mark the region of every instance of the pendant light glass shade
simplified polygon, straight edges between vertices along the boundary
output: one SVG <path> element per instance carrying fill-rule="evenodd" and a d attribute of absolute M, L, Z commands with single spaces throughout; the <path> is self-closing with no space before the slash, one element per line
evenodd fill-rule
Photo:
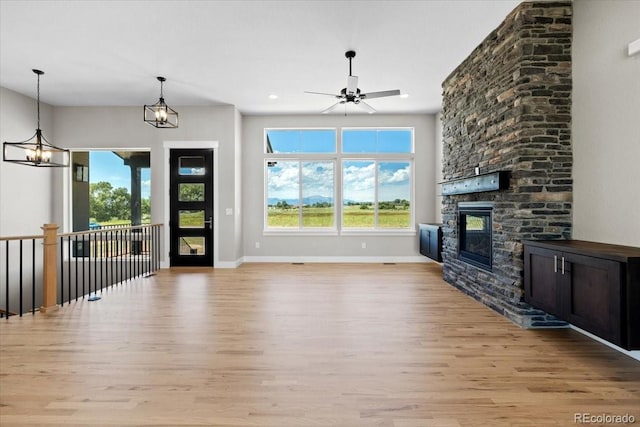
<path fill-rule="evenodd" d="M 178 128 L 178 113 L 166 104 L 163 97 L 163 84 L 166 80 L 165 77 L 156 77 L 161 84 L 160 97 L 158 102 L 152 105 L 144 105 L 144 121 L 153 126 L 159 128 Z"/>
<path fill-rule="evenodd" d="M 37 167 L 68 167 L 70 158 L 69 150 L 57 147 L 48 142 L 44 136 L 40 127 L 40 83 L 40 76 L 45 73 L 36 69 L 31 70 L 37 75 L 37 127 L 33 136 L 26 140 L 18 142 L 3 142 L 3 161 L 8 162 Z"/>

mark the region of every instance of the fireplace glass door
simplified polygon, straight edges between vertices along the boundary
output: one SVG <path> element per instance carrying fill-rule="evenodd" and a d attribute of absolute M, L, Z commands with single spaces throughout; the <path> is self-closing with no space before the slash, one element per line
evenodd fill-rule
<path fill-rule="evenodd" d="M 460 203 L 459 208 L 459 258 L 464 261 L 482 268 L 491 270 L 492 265 L 492 206 L 474 204 L 470 206 Z"/>

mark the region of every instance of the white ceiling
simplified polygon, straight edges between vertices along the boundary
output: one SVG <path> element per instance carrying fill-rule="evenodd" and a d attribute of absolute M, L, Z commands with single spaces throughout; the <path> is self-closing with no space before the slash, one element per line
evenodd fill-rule
<path fill-rule="evenodd" d="M 349 68 L 344 52 L 353 49 L 358 53 L 353 63 L 353 74 L 359 76 L 359 86 L 363 92 L 399 89 L 409 98 L 391 97 L 367 101 L 381 113 L 422 113 L 439 111 L 441 104 L 441 83 L 454 68 L 489 34 L 519 2 L 515 0 L 383 1 L 207 1 L 203 0 L 123 1 L 0 0 L 0 85 L 35 98 L 36 77 L 30 70 L 37 67 L 46 73 L 41 79 L 41 101 L 58 106 L 131 106 L 155 103 L 159 95 L 159 84 L 155 77 L 160 75 L 167 78 L 164 89 L 166 102 L 171 106 L 233 104 L 244 114 L 288 114 L 317 113 L 334 103 L 333 98 L 303 93 L 309 91 L 336 93 L 345 86 Z M 278 95 L 277 100 L 268 99 L 270 94 Z"/>

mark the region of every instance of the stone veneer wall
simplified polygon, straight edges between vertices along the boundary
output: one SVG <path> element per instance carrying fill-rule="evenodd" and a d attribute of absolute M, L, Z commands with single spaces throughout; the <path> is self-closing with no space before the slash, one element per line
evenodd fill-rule
<path fill-rule="evenodd" d="M 564 324 L 523 302 L 523 239 L 563 239 L 571 237 L 572 181 L 571 119 L 571 72 L 572 2 L 524 2 L 514 9 L 506 18 L 443 83 L 443 177 L 445 181 L 474 175 L 474 168 L 479 166 L 482 173 L 506 170 L 512 174 L 508 190 L 443 197 L 443 274 L 445 280 L 523 327 L 542 327 L 559 326 Z M 458 260 L 457 204 L 461 201 L 494 201 L 493 222 L 493 270 L 488 272 Z"/>

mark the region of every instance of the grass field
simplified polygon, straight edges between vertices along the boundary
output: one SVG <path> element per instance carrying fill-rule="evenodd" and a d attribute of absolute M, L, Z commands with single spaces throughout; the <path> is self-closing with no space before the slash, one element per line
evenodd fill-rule
<path fill-rule="evenodd" d="M 374 213 L 373 209 L 360 209 L 360 206 L 343 206 L 344 227 L 359 228 L 372 228 L 374 225 Z M 334 213 L 333 208 L 319 208 L 305 207 L 303 210 L 303 226 L 312 228 L 315 227 L 332 227 L 334 224 Z M 279 209 L 271 207 L 268 209 L 267 221 L 269 227 L 297 228 L 299 221 L 299 213 L 297 209 Z M 378 210 L 378 226 L 382 228 L 405 228 L 410 226 L 410 210 Z"/>

